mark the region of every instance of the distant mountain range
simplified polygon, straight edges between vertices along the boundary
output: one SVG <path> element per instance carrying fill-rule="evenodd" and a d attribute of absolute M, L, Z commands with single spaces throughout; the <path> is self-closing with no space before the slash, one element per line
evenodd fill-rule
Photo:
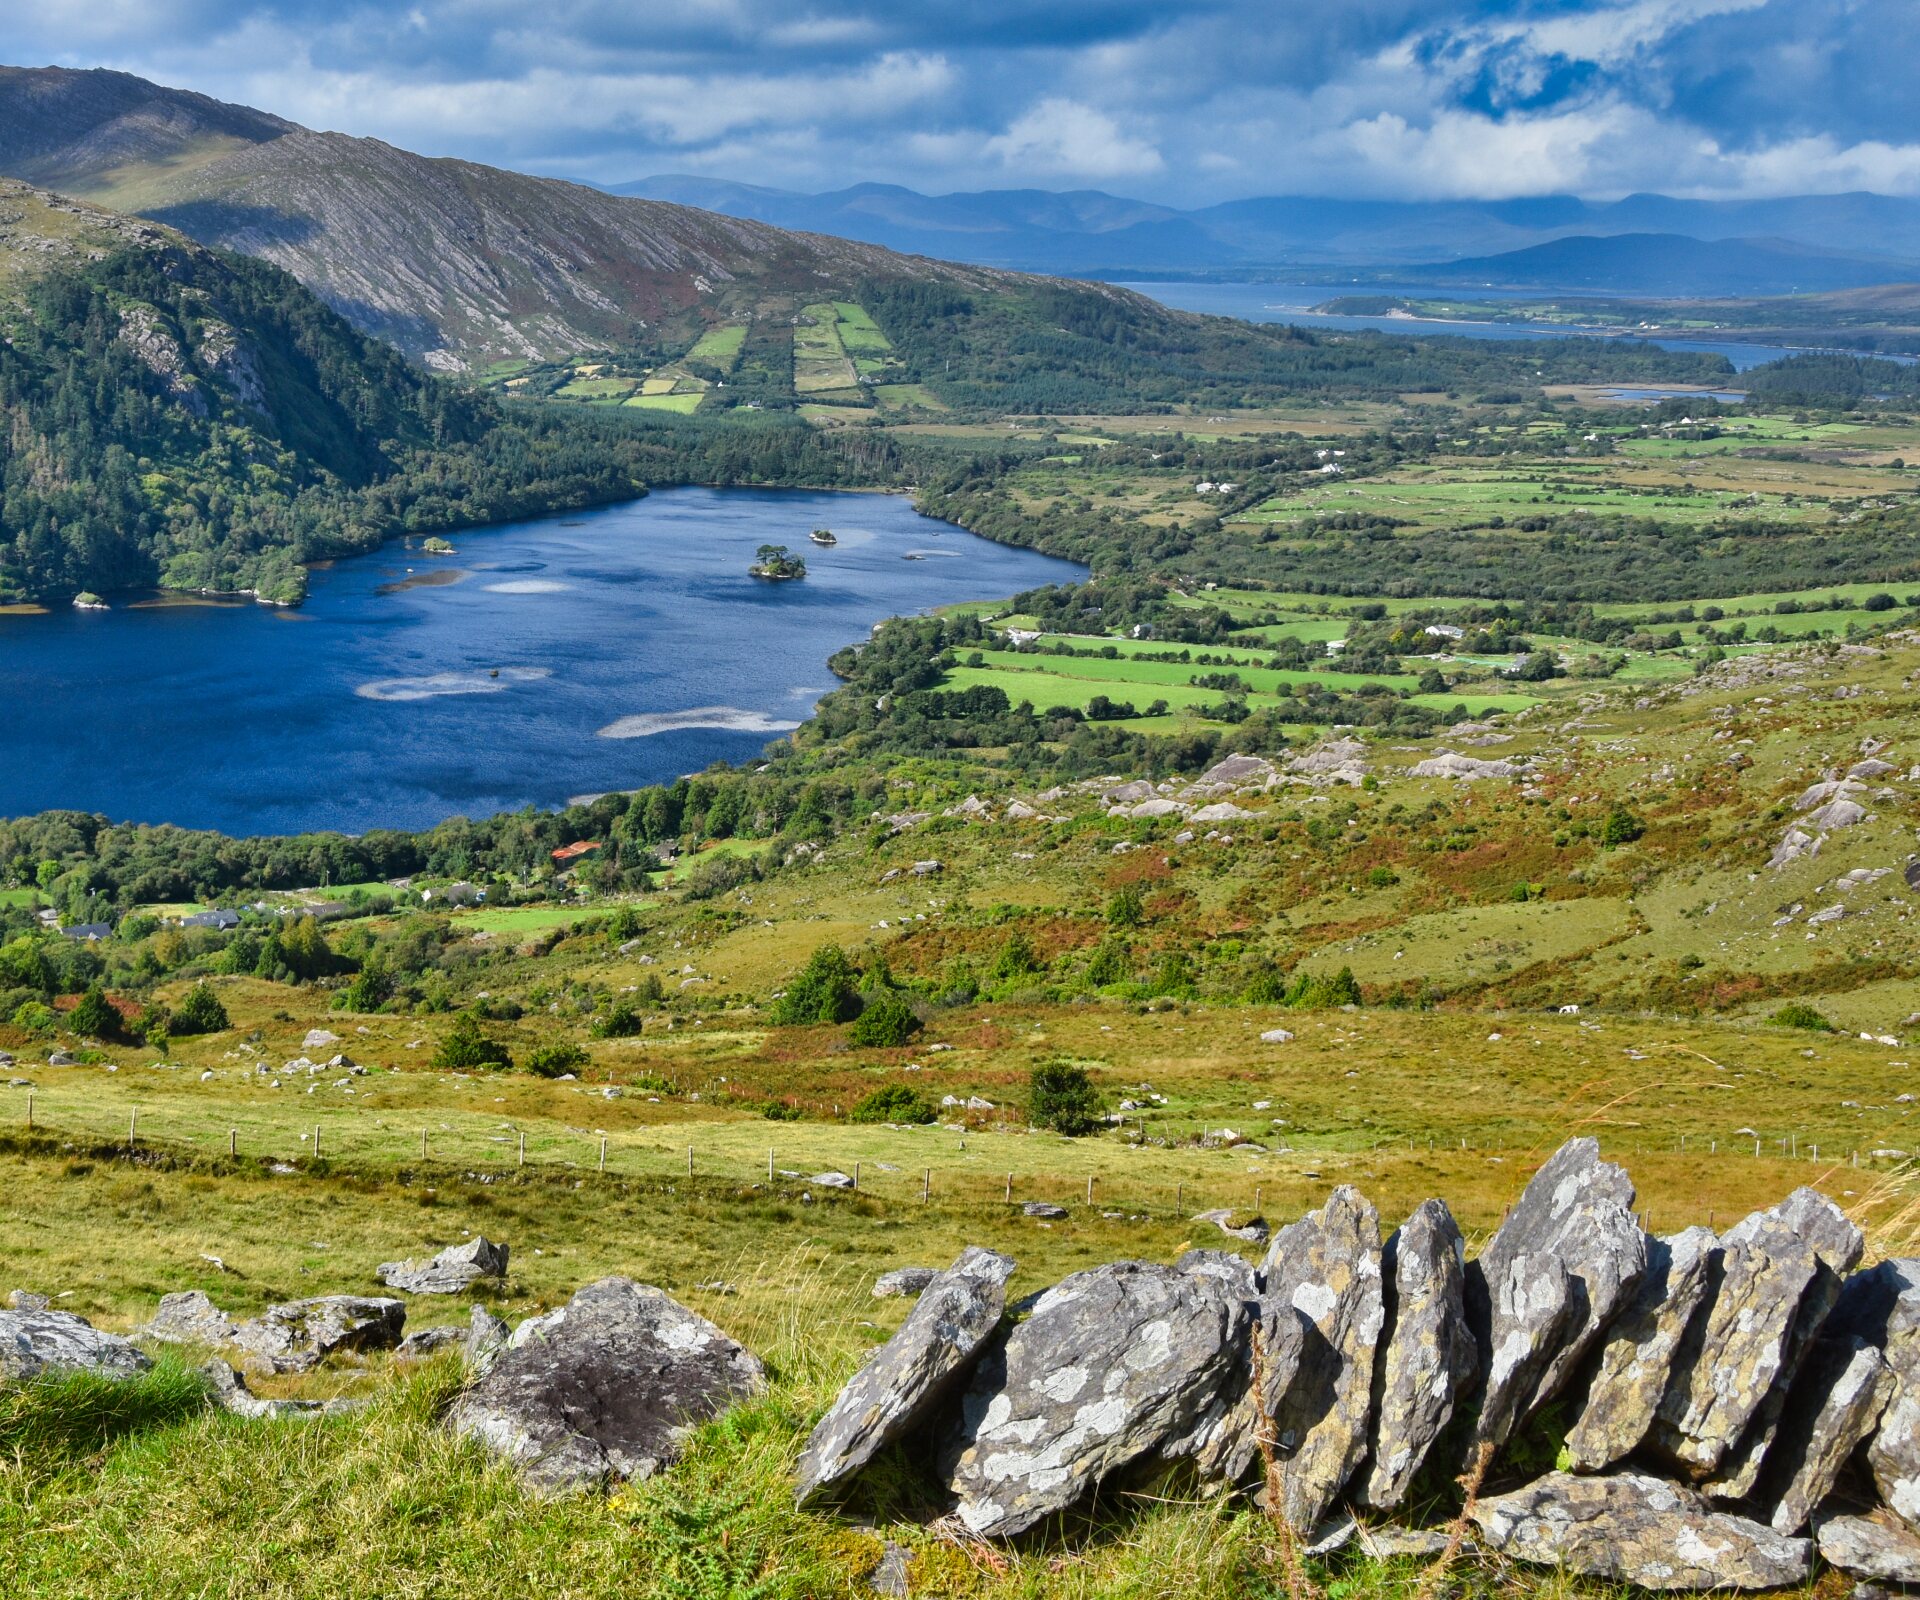
<path fill-rule="evenodd" d="M 664 176 L 618 186 L 612 192 L 667 201 L 795 229 L 838 234 L 898 250 L 1020 270 L 1108 276 L 1161 273 L 1244 273 L 1271 268 L 1306 274 L 1326 269 L 1401 277 L 1446 272 L 1517 284 L 1659 293 L 1746 294 L 1858 286 L 1920 277 L 1920 201 L 1863 193 L 1733 202 L 1636 195 L 1610 203 L 1558 196 L 1502 201 L 1387 202 L 1301 197 L 1252 198 L 1186 211 L 1092 191 L 1005 190 L 933 196 L 875 183 L 815 195 L 698 177 Z M 1503 258 L 1565 241 L 1569 248 L 1543 256 Z M 1651 252 L 1646 276 L 1630 270 L 1635 249 Z M 1705 251 L 1708 244 L 1739 247 L 1725 256 Z M 1608 243 L 1639 236 L 1641 245 Z"/>

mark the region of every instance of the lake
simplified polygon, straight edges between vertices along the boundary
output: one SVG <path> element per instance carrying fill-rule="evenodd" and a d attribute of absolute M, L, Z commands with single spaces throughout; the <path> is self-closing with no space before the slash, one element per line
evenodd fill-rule
<path fill-rule="evenodd" d="M 1311 327 L 1378 330 L 1403 335 L 1447 335 L 1497 340 L 1527 340 L 1581 336 L 1583 330 L 1371 316 L 1316 314 L 1307 308 L 1356 292 L 1427 299 L 1442 291 L 1412 285 L 1267 282 L 1139 282 L 1121 284 L 1173 308 L 1260 322 L 1285 322 Z M 1668 350 L 1724 354 L 1738 372 L 1800 352 L 1800 347 L 1769 346 L 1736 341 L 1656 339 L 1650 342 Z M 1545 299 L 1546 291 L 1505 291 L 1475 288 L 1474 299 Z M 1621 337 L 1606 330 L 1592 329 L 1588 334 Z"/>
<path fill-rule="evenodd" d="M 919 513 L 896 495 L 678 488 L 623 505 L 450 534 L 458 554 L 432 557 L 398 544 L 315 571 L 303 607 L 116 601 L 114 610 L 0 618 L 0 815 L 66 808 L 243 834 L 429 826 L 452 814 L 475 816 L 672 779 L 720 759 L 743 762 L 805 718 L 834 683 L 826 658 L 887 617 L 1084 577 L 1081 566 L 991 542 Z M 753 580 L 745 571 L 760 543 L 783 543 L 805 555 L 809 577 L 796 583 Z M 832 528 L 836 546 L 809 544 L 815 526 Z"/>

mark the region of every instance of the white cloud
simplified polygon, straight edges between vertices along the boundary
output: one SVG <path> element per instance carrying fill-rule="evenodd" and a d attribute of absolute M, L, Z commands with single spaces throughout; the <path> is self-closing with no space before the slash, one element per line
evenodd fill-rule
<path fill-rule="evenodd" d="M 1164 169 L 1165 160 L 1152 142 L 1125 134 L 1116 120 L 1098 109 L 1070 99 L 1048 98 L 1037 103 L 1009 125 L 1005 133 L 986 140 L 983 153 L 1013 171 L 1085 179 L 1109 179 L 1153 175 Z"/>

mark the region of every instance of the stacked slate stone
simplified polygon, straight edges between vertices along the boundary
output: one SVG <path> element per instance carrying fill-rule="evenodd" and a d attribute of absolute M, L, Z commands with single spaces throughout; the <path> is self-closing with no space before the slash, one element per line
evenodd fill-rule
<path fill-rule="evenodd" d="M 1471 1263 L 1445 1203 L 1429 1200 L 1383 1242 L 1376 1209 L 1351 1187 L 1273 1236 L 1258 1267 L 1223 1251 L 1194 1250 L 1172 1266 L 1123 1261 L 1074 1274 L 1008 1316 L 1004 1291 L 1014 1263 L 976 1249 L 928 1282 L 902 1330 L 872 1355 L 817 1427 L 800 1461 L 798 1502 L 831 1500 L 885 1447 L 904 1443 L 940 1477 L 960 1523 L 979 1536 L 1017 1536 L 1094 1495 L 1185 1471 L 1220 1489 L 1249 1489 L 1313 1549 L 1334 1548 L 1364 1519 L 1363 1547 L 1421 1549 L 1422 1537 L 1388 1526 L 1423 1476 L 1471 1477 L 1485 1485 L 1469 1507 L 1479 1542 L 1515 1557 L 1655 1589 L 1772 1588 L 1804 1581 L 1816 1551 L 1833 1566 L 1882 1582 L 1920 1583 L 1920 1260 L 1892 1260 L 1858 1273 L 1863 1237 L 1831 1201 L 1806 1188 L 1718 1235 L 1700 1227 L 1658 1239 L 1639 1227 L 1629 1176 L 1577 1138 L 1542 1166 L 1485 1250 Z M 1521 1483 L 1508 1459 L 1556 1447 L 1564 1468 Z"/>

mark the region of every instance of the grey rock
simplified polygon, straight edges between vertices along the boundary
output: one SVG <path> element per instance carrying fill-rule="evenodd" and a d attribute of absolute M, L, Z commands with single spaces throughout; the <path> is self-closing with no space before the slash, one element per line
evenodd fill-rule
<path fill-rule="evenodd" d="M 48 1310 L 0 1310 L 0 1382 L 23 1383 L 44 1376 L 86 1372 L 118 1380 L 150 1369 L 153 1361 L 126 1339 L 94 1328 L 86 1319 L 71 1313 Z"/>
<path fill-rule="evenodd" d="M 1885 1509 L 1866 1515 L 1834 1515 L 1819 1520 L 1816 1530 L 1819 1553 L 1828 1564 L 1860 1577 L 1907 1586 L 1920 1586 L 1920 1537 Z"/>
<path fill-rule="evenodd" d="M 1647 1241 L 1632 1212 L 1635 1190 L 1625 1170 L 1601 1159 L 1596 1139 L 1570 1139 L 1539 1169 L 1482 1255 L 1467 1272 L 1467 1318 L 1486 1368 L 1486 1383 L 1474 1441 L 1498 1446 L 1533 1409 L 1553 1399 L 1635 1291 L 1646 1269 Z M 1556 1266 L 1563 1279 L 1555 1286 Z"/>
<path fill-rule="evenodd" d="M 852 1190 L 855 1186 L 853 1178 L 844 1172 L 834 1171 L 827 1171 L 812 1175 L 807 1181 L 815 1187 Z"/>
<path fill-rule="evenodd" d="M 1263 1245 L 1269 1242 L 1270 1228 L 1263 1218 L 1252 1217 L 1237 1225 L 1234 1221 L 1237 1212 L 1223 1208 L 1196 1214 L 1191 1221 L 1215 1225 L 1223 1234 L 1248 1242 Z"/>
<path fill-rule="evenodd" d="M 1370 1468 L 1361 1485 L 1360 1498 L 1370 1507 L 1387 1511 L 1401 1504 L 1413 1480 L 1450 1421 L 1462 1392 L 1477 1370 L 1477 1359 L 1463 1313 L 1464 1240 L 1446 1204 L 1438 1199 L 1425 1201 L 1387 1242 L 1382 1253 L 1384 1320 L 1372 1385 L 1373 1427 Z"/>
<path fill-rule="evenodd" d="M 1311 1531 L 1302 1546 L 1302 1554 L 1309 1558 L 1320 1559 L 1337 1552 L 1352 1542 L 1358 1530 L 1357 1521 L 1351 1514 L 1341 1513 L 1329 1518 Z"/>
<path fill-rule="evenodd" d="M 455 1325 L 444 1325 L 430 1328 L 418 1329 L 406 1334 L 394 1351 L 396 1359 L 408 1360 L 424 1358 L 455 1346 L 465 1347 L 469 1338 L 468 1329 Z"/>
<path fill-rule="evenodd" d="M 7 1309 L 19 1311 L 45 1311 L 52 1308 L 51 1297 L 16 1288 L 8 1294 Z"/>
<path fill-rule="evenodd" d="M 879 1276 L 872 1287 L 873 1298 L 912 1297 L 921 1294 L 940 1274 L 939 1268 L 907 1267 L 892 1270 Z"/>
<path fill-rule="evenodd" d="M 687 1430 L 762 1389 L 765 1375 L 759 1360 L 715 1326 L 659 1290 L 618 1276 L 582 1287 L 564 1307 L 521 1323 L 489 1369 L 455 1403 L 448 1420 L 457 1433 L 471 1437 L 514 1464 L 529 1487 L 553 1493 L 598 1486 L 613 1478 L 644 1479 L 674 1459 Z"/>
<path fill-rule="evenodd" d="M 1291 1380 L 1283 1389 L 1269 1381 L 1260 1395 L 1280 1459 L 1284 1517 L 1301 1534 L 1315 1528 L 1367 1454 L 1374 1360 L 1384 1318 L 1379 1225 L 1377 1211 L 1350 1185 L 1336 1188 L 1321 1208 L 1275 1234 L 1265 1258 L 1261 1323 L 1263 1336 L 1270 1336 L 1290 1315 L 1302 1324 L 1300 1356 Z"/>
<path fill-rule="evenodd" d="M 976 1535 L 1013 1536 L 1072 1504 L 1110 1474 L 1155 1455 L 1165 1443 L 1192 1439 L 1209 1413 L 1223 1408 L 1249 1324 L 1247 1306 L 1216 1278 L 1147 1263 L 1119 1262 L 1072 1275 L 1043 1295 L 1032 1312 L 978 1368 L 964 1400 L 951 1481 L 961 1522 Z"/>
<path fill-rule="evenodd" d="M 1582 1476 L 1556 1471 L 1512 1493 L 1478 1501 L 1471 1514 L 1486 1543 L 1512 1557 L 1590 1577 L 1628 1582 L 1653 1591 L 1722 1588 L 1771 1589 L 1801 1583 L 1810 1572 L 1811 1541 L 1784 1536 L 1757 1522 L 1715 1511 L 1694 1490 L 1646 1475 Z"/>
<path fill-rule="evenodd" d="M 1908 1524 L 1920 1529 L 1920 1260 L 1895 1257 L 1848 1279 L 1826 1327 L 1836 1336 L 1862 1338 L 1881 1350 L 1891 1372 L 1889 1397 L 1867 1451 L 1867 1462 L 1883 1503 Z"/>
<path fill-rule="evenodd" d="M 1361 1547 L 1374 1560 L 1415 1559 L 1429 1560 L 1443 1555 L 1450 1541 L 1450 1533 L 1444 1529 L 1417 1529 L 1387 1525 L 1362 1527 L 1359 1531 Z M 1462 1541 L 1462 1549 L 1473 1549 L 1473 1542 L 1470 1536 Z"/>
<path fill-rule="evenodd" d="M 383 1263 L 376 1270 L 381 1283 L 409 1294 L 463 1294 L 483 1279 L 504 1279 L 508 1271 L 509 1248 L 478 1235 L 462 1244 L 448 1247 L 429 1260 L 411 1260 Z"/>
<path fill-rule="evenodd" d="M 1246 1309 L 1248 1335 L 1229 1352 L 1230 1368 L 1217 1401 L 1204 1411 L 1190 1431 L 1163 1444 L 1159 1453 L 1165 1461 L 1190 1460 L 1203 1483 L 1233 1482 L 1244 1476 L 1253 1456 L 1259 1415 L 1253 1393 L 1253 1343 L 1250 1332 L 1260 1313 L 1260 1278 L 1254 1267 L 1242 1257 L 1225 1250 L 1200 1249 L 1185 1252 L 1175 1263 L 1175 1271 L 1212 1278 Z M 1298 1362 L 1303 1324 L 1294 1316 L 1284 1325 L 1291 1342 L 1277 1356 L 1289 1382 Z M 1269 1353 L 1268 1366 L 1273 1367 L 1276 1357 Z"/>
<path fill-rule="evenodd" d="M 1777 1533 L 1798 1533 L 1834 1488 L 1847 1460 L 1872 1431 L 1890 1394 L 1894 1376 L 1877 1348 L 1856 1336 L 1817 1341 L 1793 1382 L 1776 1435 L 1767 1452 L 1759 1500 L 1772 1508 L 1767 1520 Z"/>
<path fill-rule="evenodd" d="M 406 1314 L 404 1303 L 396 1299 L 346 1295 L 310 1298 L 269 1307 L 260 1317 L 232 1326 L 228 1343 L 242 1351 L 246 1365 L 278 1372 L 306 1372 L 335 1352 L 393 1349 L 401 1340 Z"/>
<path fill-rule="evenodd" d="M 230 1315 L 217 1307 L 203 1291 L 193 1290 L 167 1294 L 162 1297 L 152 1319 L 134 1330 L 138 1336 L 164 1343 L 216 1347 L 226 1343 L 232 1336 L 235 1326 Z"/>
<path fill-rule="evenodd" d="M 469 1323 L 467 1334 L 467 1358 L 469 1366 L 483 1372 L 507 1345 L 512 1331 L 506 1322 L 482 1306 L 476 1304 L 470 1308 Z"/>
<path fill-rule="evenodd" d="M 1585 1408 L 1566 1441 L 1572 1468 L 1581 1472 L 1601 1472 L 1639 1447 L 1652 1427 L 1686 1335 L 1707 1303 L 1710 1277 L 1719 1271 L 1719 1240 L 1710 1229 L 1695 1226 L 1673 1236 L 1649 1240 L 1648 1269 L 1632 1301 L 1603 1340 L 1600 1368 L 1590 1388 Z"/>
<path fill-rule="evenodd" d="M 219 1408 L 250 1419 L 277 1419 L 287 1417 L 314 1417 L 322 1414 L 329 1408 L 322 1402 L 286 1399 L 267 1399 L 254 1394 L 241 1374 L 224 1361 L 215 1359 L 198 1369 L 207 1384 L 210 1398 Z"/>
<path fill-rule="evenodd" d="M 1005 1287 L 1016 1267 L 1011 1258 L 970 1246 L 947 1271 L 935 1275 L 896 1334 L 869 1357 L 813 1431 L 800 1457 L 795 1503 L 802 1504 L 823 1489 L 859 1471 L 882 1447 L 921 1426 L 945 1399 L 965 1383 L 982 1348 L 999 1325 L 1005 1309 Z"/>
<path fill-rule="evenodd" d="M 1837 1297 L 1840 1278 L 1859 1259 L 1860 1233 L 1823 1197 L 1802 1188 L 1779 1205 L 1743 1219 L 1722 1237 L 1717 1267 L 1710 1265 L 1708 1307 L 1684 1338 L 1649 1441 L 1696 1479 L 1720 1475 L 1730 1499 L 1744 1493 L 1737 1480 L 1756 1474 L 1778 1405 L 1810 1337 Z"/>
<path fill-rule="evenodd" d="M 892 1541 L 886 1541 L 881 1559 L 869 1581 L 870 1587 L 875 1593 L 897 1600 L 905 1600 L 911 1593 L 909 1578 L 912 1553 L 909 1548 Z"/>
<path fill-rule="evenodd" d="M 1033 1201 L 1022 1204 L 1022 1212 L 1024 1216 L 1052 1220 L 1066 1219 L 1069 1214 L 1066 1208 L 1052 1203 Z"/>

